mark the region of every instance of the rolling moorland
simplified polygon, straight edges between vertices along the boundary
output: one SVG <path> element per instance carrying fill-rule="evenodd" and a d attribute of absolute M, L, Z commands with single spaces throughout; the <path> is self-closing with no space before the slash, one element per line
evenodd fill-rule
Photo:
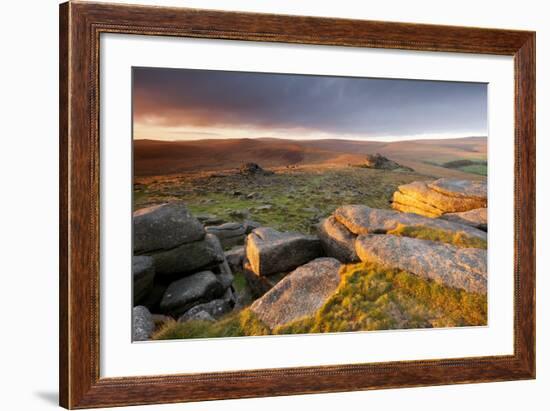
<path fill-rule="evenodd" d="M 292 230 L 310 233 L 321 217 L 327 216 L 339 206 L 345 204 L 364 204 L 377 208 L 389 208 L 393 193 L 399 185 L 419 180 L 446 178 L 473 180 L 484 180 L 486 172 L 486 137 L 474 137 L 461 139 L 408 141 L 387 143 L 343 140 L 319 140 L 305 141 L 266 139 L 207 140 L 166 142 L 149 140 L 135 140 L 134 145 L 134 209 L 176 200 L 183 199 L 191 211 L 198 214 L 211 214 L 224 221 L 246 217 L 283 231 Z M 357 167 L 364 163 L 366 155 L 375 151 L 414 171 L 391 171 Z M 244 163 L 255 163 L 272 172 L 272 176 L 257 172 L 253 177 L 235 172 Z M 448 162 L 465 161 L 469 166 L 457 167 L 444 167 Z"/>
<path fill-rule="evenodd" d="M 279 233 L 296 232 L 308 238 L 319 236 L 319 226 L 337 217 L 341 207 L 356 204 L 367 207 L 358 214 L 374 211 L 385 216 L 384 221 L 396 220 L 398 225 L 373 231 L 387 237 L 404 237 L 422 242 L 411 247 L 424 247 L 426 242 L 430 244 L 427 254 L 435 257 L 426 264 L 432 265 L 446 249 L 437 250 L 438 244 L 475 252 L 467 260 L 473 273 L 479 268 L 471 262 L 480 256 L 476 252 L 486 253 L 486 240 L 460 226 L 432 226 L 424 220 L 411 224 L 402 213 L 392 214 L 392 200 L 401 187 L 442 179 L 484 184 L 486 177 L 486 137 L 472 137 L 459 139 L 404 141 L 387 143 L 344 140 L 313 140 L 249 139 L 184 141 L 170 142 L 147 140 L 134 140 L 134 211 L 165 204 L 183 204 L 191 217 L 200 222 L 207 237 L 212 233 L 218 236 L 229 263 L 211 270 L 221 283 L 229 265 L 231 278 L 223 296 L 199 298 L 182 312 L 171 307 L 165 300 L 167 294 L 186 293 L 173 285 L 201 274 L 201 281 L 207 281 L 203 271 L 191 275 L 174 272 L 166 260 L 157 256 L 158 248 L 138 253 L 152 256 L 158 272 L 148 286 L 148 295 L 135 300 L 153 314 L 154 325 L 143 339 L 187 338 L 452 326 L 483 325 L 486 321 L 486 294 L 472 287 L 472 279 L 466 279 L 456 287 L 450 279 L 432 278 L 429 272 L 419 275 L 398 265 L 387 266 L 386 261 L 353 255 L 326 262 L 336 254 L 315 251 L 294 270 L 286 269 L 264 275 L 261 268 L 249 266 L 251 242 L 243 249 L 244 238 L 256 227 L 268 227 L 264 240 L 277 242 Z M 269 297 L 279 282 L 299 270 L 327 273 L 335 270 L 336 264 L 340 279 L 333 284 L 314 312 L 289 321 L 277 320 L 270 324 L 272 313 L 277 311 L 277 301 L 261 304 L 262 296 Z M 396 163 L 398 167 L 389 169 L 368 166 L 365 159 L 372 153 L 378 153 Z M 362 232 L 354 232 L 353 220 L 346 217 L 333 224 L 345 224 L 353 242 L 361 238 Z M 409 243 L 390 246 L 409 247 Z M 137 316 L 143 320 L 143 311 Z"/>
<path fill-rule="evenodd" d="M 353 140 L 300 140 L 264 138 L 252 139 L 234 139 L 178 141 L 134 140 L 134 175 L 139 178 L 149 176 L 162 176 L 171 174 L 229 169 L 239 167 L 242 163 L 254 162 L 266 167 L 277 167 L 315 165 L 344 165 L 362 162 L 365 154 L 378 152 L 425 175 L 459 178 L 472 177 L 462 174 L 460 168 L 444 167 L 449 162 L 463 160 L 482 164 L 486 161 L 487 143 L 486 137 L 467 137 L 469 138 L 449 139 L 415 140 L 392 142 L 357 141 Z"/>

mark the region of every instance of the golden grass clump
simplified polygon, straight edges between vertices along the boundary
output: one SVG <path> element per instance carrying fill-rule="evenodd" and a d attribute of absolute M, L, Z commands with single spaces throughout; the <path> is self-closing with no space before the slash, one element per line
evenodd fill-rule
<path fill-rule="evenodd" d="M 231 313 L 219 320 L 214 322 L 197 320 L 180 323 L 174 320 L 166 322 L 152 337 L 153 340 L 185 339 L 190 338 L 204 338 L 227 337 L 247 336 L 266 335 L 270 334 L 270 330 L 247 308 L 239 312 L 235 312 Z"/>
<path fill-rule="evenodd" d="M 255 314 L 248 308 L 229 314 L 216 322 L 198 321 L 190 321 L 183 323 L 172 321 L 167 322 L 154 334 L 153 339 L 160 340 L 170 339 L 257 336 L 275 334 L 294 334 L 380 330 L 440 327 L 478 326 L 487 324 L 487 296 L 456 289 L 424 279 L 404 271 L 393 269 L 385 269 L 373 263 L 360 263 L 345 266 L 340 270 L 341 282 L 337 290 L 313 316 L 303 318 L 271 330 L 257 318 Z"/>
<path fill-rule="evenodd" d="M 485 325 L 487 321 L 487 300 L 486 295 L 475 294 L 451 288 L 419 277 L 404 271 L 383 269 L 373 263 L 360 263 L 346 266 L 341 270 L 342 281 L 337 291 L 314 316 L 298 320 L 274 330 L 278 334 L 313 333 L 417 328 Z"/>
<path fill-rule="evenodd" d="M 387 232 L 387 233 L 392 235 L 410 237 L 444 243 L 450 244 L 462 248 L 476 248 L 487 249 L 487 241 L 478 237 L 471 236 L 462 231 L 452 233 L 447 231 L 432 228 L 423 226 L 406 226 L 400 223 L 396 228 Z"/>

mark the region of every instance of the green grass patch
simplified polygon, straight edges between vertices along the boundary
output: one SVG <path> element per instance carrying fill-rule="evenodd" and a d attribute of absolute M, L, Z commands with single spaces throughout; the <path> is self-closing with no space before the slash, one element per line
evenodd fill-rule
<path fill-rule="evenodd" d="M 144 183 L 134 189 L 134 209 L 160 203 L 179 200 L 185 202 L 193 214 L 213 214 L 225 221 L 238 221 L 244 219 L 234 215 L 236 210 L 249 210 L 248 218 L 279 230 L 309 233 L 315 232 L 315 224 L 321 219 L 329 215 L 342 204 L 364 204 L 374 208 L 389 208 L 393 193 L 399 185 L 405 184 L 421 179 L 420 175 L 413 173 L 395 173 L 379 170 L 345 167 L 336 169 L 313 170 L 309 169 L 278 171 L 274 175 L 251 178 L 240 175 L 233 175 L 217 178 L 205 178 L 198 175 L 156 177 L 155 181 L 147 181 L 146 190 Z M 261 209 L 265 204 L 271 205 L 271 209 Z M 252 193 L 257 194 L 250 198 L 246 196 Z"/>
<path fill-rule="evenodd" d="M 139 190 L 134 190 L 133 195 L 133 201 L 134 205 L 140 204 L 142 202 L 147 198 L 147 194 L 143 191 Z"/>
<path fill-rule="evenodd" d="M 480 175 L 487 176 L 487 161 L 484 159 L 465 159 L 455 159 L 444 161 L 441 159 L 431 159 L 425 162 L 425 163 L 434 165 L 446 168 L 459 170 L 468 173 Z"/>
<path fill-rule="evenodd" d="M 485 325 L 487 321 L 487 300 L 485 295 L 474 294 L 444 286 L 400 270 L 385 270 L 374 264 L 362 263 L 347 266 L 341 271 L 342 281 L 338 290 L 313 317 L 305 318 L 275 329 L 275 334 L 286 334 L 336 332 L 437 327 L 447 327 Z"/>
<path fill-rule="evenodd" d="M 233 272 L 234 276 L 233 282 L 232 284 L 236 292 L 241 292 L 247 288 L 247 281 L 243 273 L 239 271 L 235 271 L 234 274 Z"/>
<path fill-rule="evenodd" d="M 475 164 L 462 167 L 460 167 L 460 170 L 470 173 L 485 176 L 487 176 L 487 165 L 486 163 L 484 164 Z"/>
<path fill-rule="evenodd" d="M 450 233 L 446 231 L 428 227 L 410 226 L 406 226 L 399 224 L 395 229 L 387 232 L 387 234 L 410 237 L 446 243 L 462 248 L 476 248 L 487 249 L 487 241 L 478 237 L 470 236 L 466 233 L 462 231 Z"/>
<path fill-rule="evenodd" d="M 345 266 L 341 271 L 341 282 L 336 292 L 313 316 L 304 318 L 271 330 L 257 318 L 249 308 L 229 314 L 217 322 L 192 321 L 181 323 L 174 321 L 167 322 L 154 334 L 153 339 L 159 340 L 172 339 L 251 336 L 281 334 L 296 334 L 361 331 L 439 327 L 476 326 L 487 324 L 487 295 L 470 293 L 445 286 L 419 277 L 401 270 L 388 270 L 371 263 L 361 263 Z"/>
<path fill-rule="evenodd" d="M 241 310 L 243 311 L 231 313 L 218 321 L 213 322 L 203 321 L 189 321 L 182 323 L 171 321 L 166 322 L 152 337 L 153 340 L 187 339 L 192 338 L 205 338 L 228 337 L 269 335 L 271 331 L 248 309 Z"/>

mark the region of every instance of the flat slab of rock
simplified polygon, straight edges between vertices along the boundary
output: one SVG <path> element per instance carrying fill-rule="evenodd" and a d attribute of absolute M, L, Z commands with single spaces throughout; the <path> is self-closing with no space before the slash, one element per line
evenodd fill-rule
<path fill-rule="evenodd" d="M 417 181 L 408 184 L 399 186 L 397 191 L 394 193 L 392 207 L 400 211 L 408 212 L 412 211 L 430 217 L 436 217 L 446 213 L 461 212 L 479 208 L 483 208 L 487 206 L 487 188 L 486 183 L 466 180 L 454 180 L 445 178 L 430 182 Z"/>
<path fill-rule="evenodd" d="M 210 234 L 216 235 L 220 241 L 223 247 L 229 247 L 243 243 L 246 233 L 246 229 L 245 225 L 237 222 L 231 222 L 220 225 L 214 226 L 209 226 L 205 228 L 206 232 Z"/>
<path fill-rule="evenodd" d="M 450 213 L 442 215 L 441 218 L 450 221 L 463 224 L 469 225 L 485 231 L 487 230 L 487 208 L 481 208 L 468 211 L 455 213 Z"/>
<path fill-rule="evenodd" d="M 146 256 L 134 256 L 132 259 L 133 287 L 134 303 L 141 301 L 152 289 L 155 275 L 154 261 L 152 257 Z"/>
<path fill-rule="evenodd" d="M 280 232 L 274 229 L 267 227 L 262 227 L 254 230 L 247 238 L 246 245 L 246 256 L 254 273 L 261 276 L 265 276 L 282 272 L 289 271 L 317 257 L 321 256 L 323 252 L 320 241 L 317 237 L 297 233 L 285 232 Z"/>
<path fill-rule="evenodd" d="M 134 252 L 137 254 L 142 254 L 154 251 L 172 249 L 184 243 L 194 242 L 202 239 L 205 235 L 205 231 L 202 224 L 194 217 L 190 213 L 184 203 L 180 202 L 175 202 L 153 206 L 135 211 L 133 215 L 133 230 Z"/>
<path fill-rule="evenodd" d="M 152 253 L 150 254 L 154 261 L 157 276 L 175 275 L 179 274 L 184 275 L 206 268 L 210 268 L 216 266 L 224 261 L 224 256 L 223 249 L 217 237 L 211 234 L 207 234 L 203 240 L 183 244 L 173 249 L 161 252 Z"/>
<path fill-rule="evenodd" d="M 137 306 L 133 308 L 132 315 L 132 320 L 133 324 L 132 331 L 132 341 L 144 341 L 149 340 L 155 328 L 154 320 L 151 314 L 147 308 L 143 306 Z"/>
<path fill-rule="evenodd" d="M 213 214 L 197 214 L 196 217 L 199 221 L 205 225 L 218 225 L 224 223 L 223 219 Z"/>
<path fill-rule="evenodd" d="M 401 226 L 410 227 L 425 227 L 450 233 L 462 232 L 468 236 L 485 240 L 487 239 L 487 233 L 481 230 L 472 227 L 468 225 L 459 224 L 454 222 L 426 217 L 412 213 L 402 213 L 390 210 L 378 209 L 371 208 L 363 205 L 347 205 L 339 208 L 334 212 L 335 219 L 347 228 L 351 232 L 358 235 L 365 234 L 384 234 Z"/>
<path fill-rule="evenodd" d="M 323 248 L 327 256 L 335 258 L 342 262 L 346 263 L 357 262 L 359 259 L 355 250 L 355 241 L 356 235 L 350 231 L 333 216 L 330 216 L 329 218 L 322 220 L 318 227 L 317 232 Z"/>
<path fill-rule="evenodd" d="M 224 288 L 217 278 L 215 274 L 210 271 L 202 271 L 181 279 L 169 285 L 160 303 L 160 308 L 163 312 L 171 314 L 175 316 L 181 315 L 194 306 L 214 300 L 222 296 L 224 292 Z"/>
<path fill-rule="evenodd" d="M 444 212 L 436 207 L 417 198 L 421 196 L 414 196 L 405 194 L 400 191 L 396 191 L 393 195 L 392 208 L 393 208 L 401 212 L 410 213 L 414 213 L 428 217 L 435 218 L 441 216 Z"/>
<path fill-rule="evenodd" d="M 339 261 L 333 258 L 323 257 L 314 260 L 298 268 L 289 274 L 261 298 L 255 301 L 250 308 L 259 318 L 263 322 L 272 329 L 307 316 L 313 315 L 337 289 L 340 282 L 339 271 L 342 265 Z"/>
<path fill-rule="evenodd" d="M 431 189 L 439 192 L 448 196 L 462 198 L 477 199 L 481 201 L 487 201 L 487 184 L 484 182 L 468 180 L 461 180 L 442 178 L 428 184 Z"/>
<path fill-rule="evenodd" d="M 357 253 L 362 261 L 376 263 L 387 268 L 395 268 L 409 272 L 423 278 L 429 279 L 448 286 L 476 293 L 487 293 L 487 251 L 483 249 L 471 248 L 459 248 L 446 244 L 412 238 L 387 235 L 366 235 L 358 237 L 355 244 Z"/>

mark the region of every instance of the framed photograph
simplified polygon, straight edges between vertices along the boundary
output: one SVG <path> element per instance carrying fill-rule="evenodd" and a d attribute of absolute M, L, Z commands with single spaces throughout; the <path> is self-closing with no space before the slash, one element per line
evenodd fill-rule
<path fill-rule="evenodd" d="M 535 32 L 211 11 L 189 9 L 71 2 L 60 5 L 60 404 L 67 408 L 86 408 L 527 379 L 535 378 Z"/>

